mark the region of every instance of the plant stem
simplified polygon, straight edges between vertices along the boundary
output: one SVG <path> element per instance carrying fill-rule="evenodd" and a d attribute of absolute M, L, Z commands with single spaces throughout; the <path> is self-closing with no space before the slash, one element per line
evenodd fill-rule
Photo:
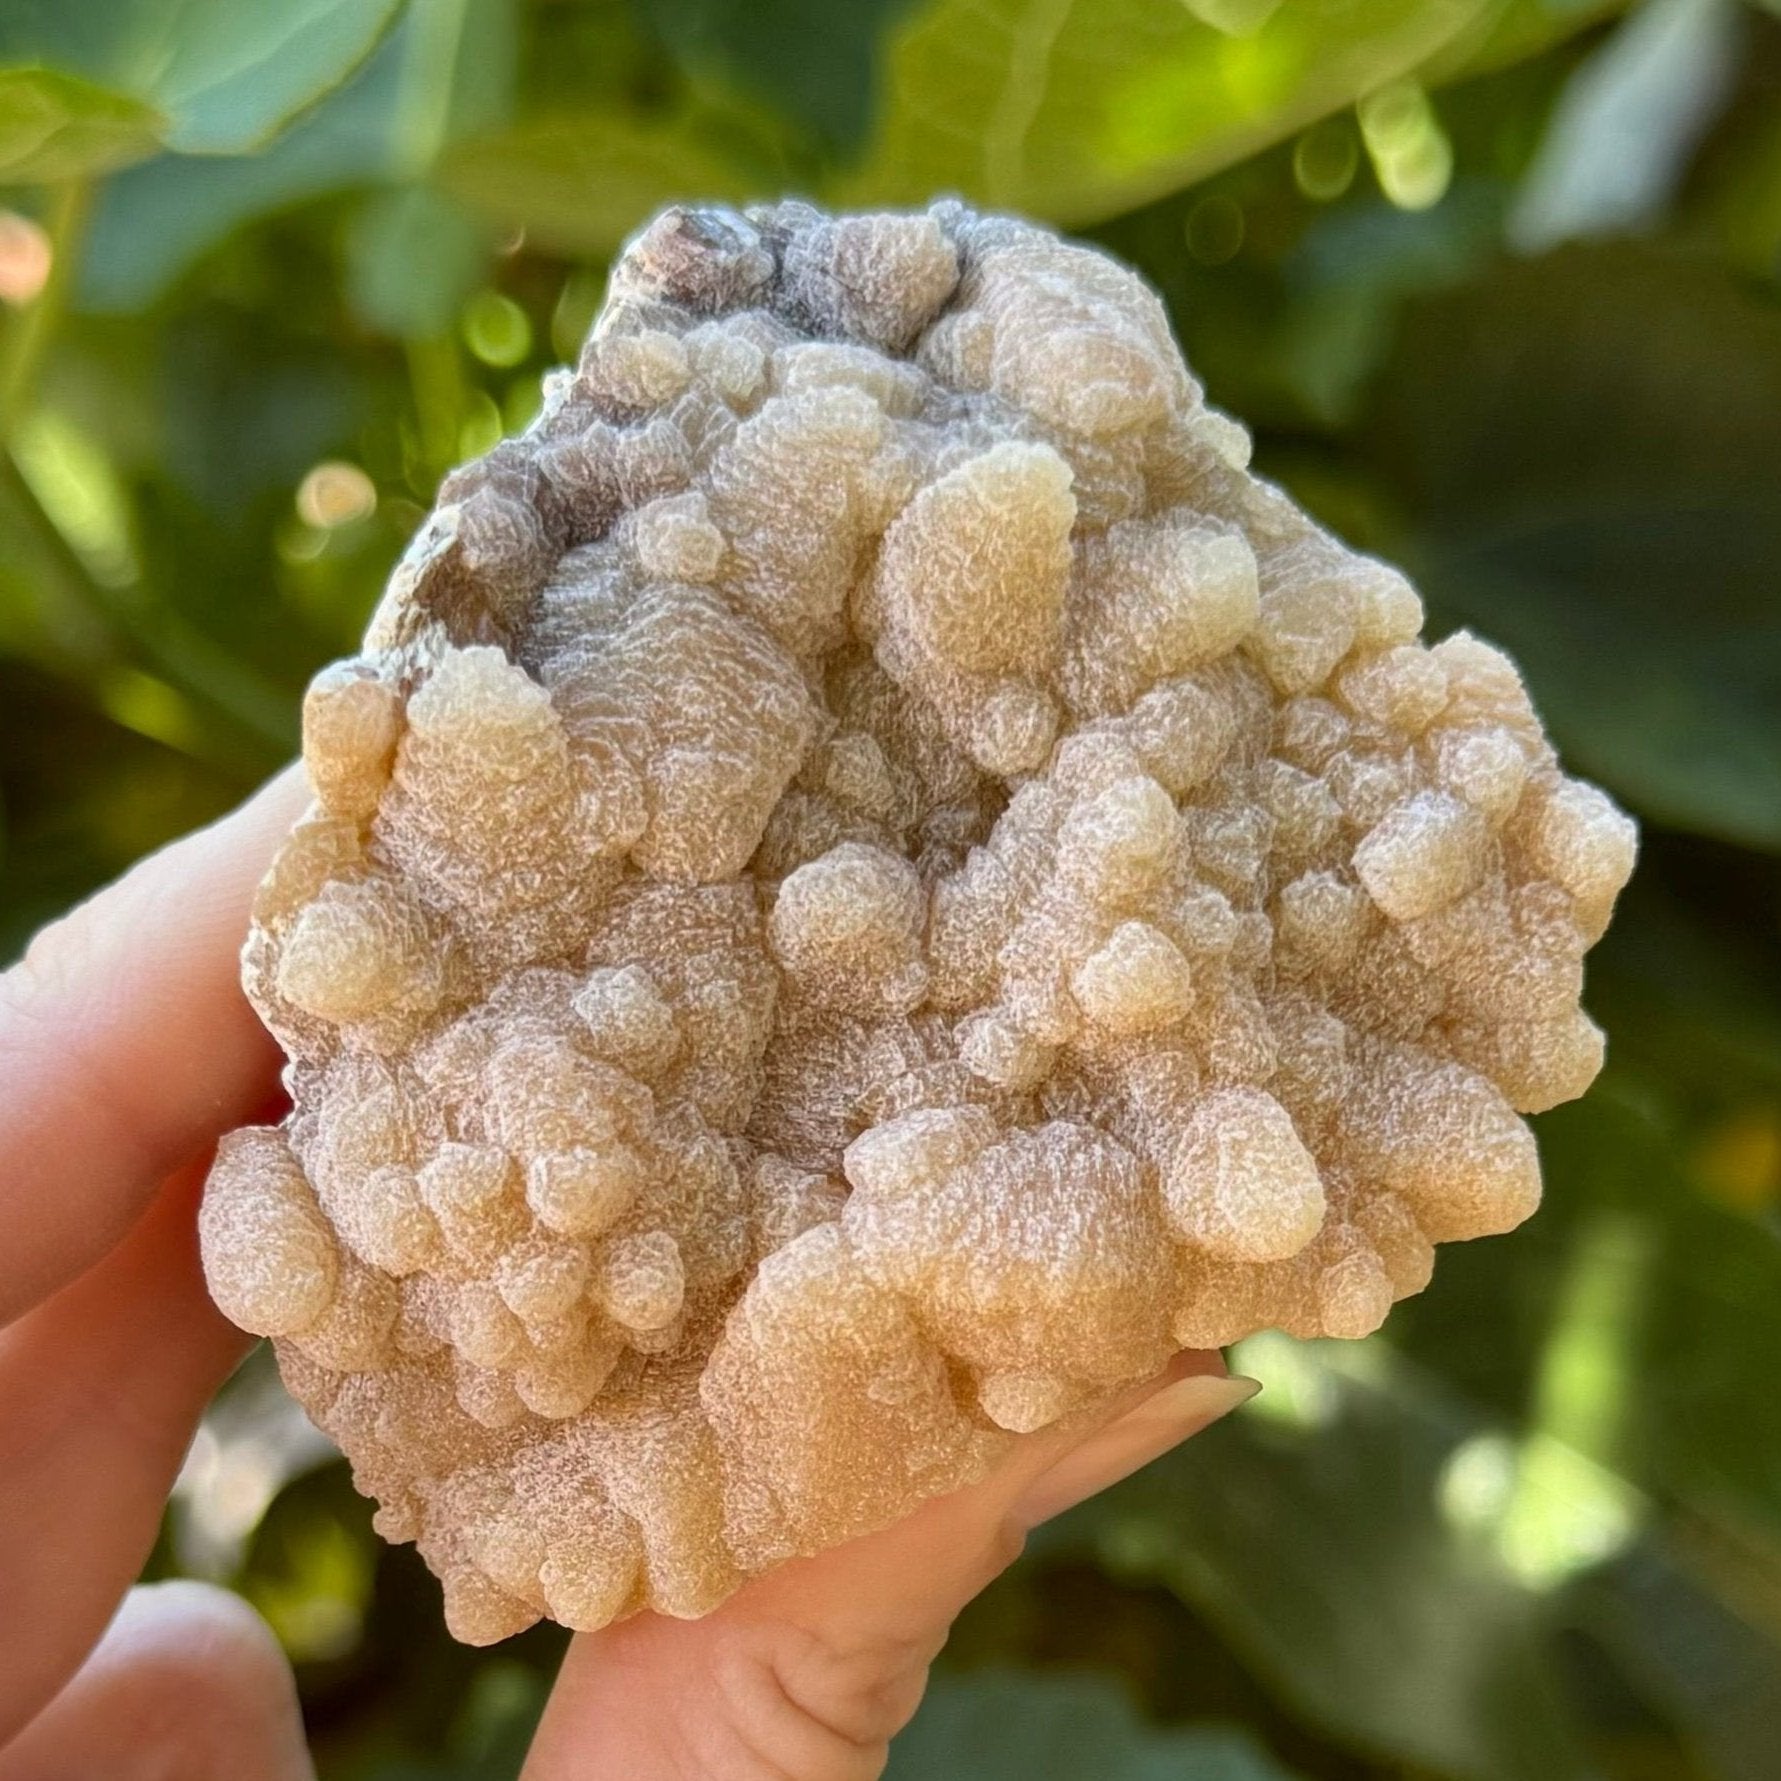
<path fill-rule="evenodd" d="M 404 343 L 416 413 L 418 440 L 427 487 L 419 491 L 431 495 L 431 484 L 456 462 L 459 428 L 465 401 L 464 380 L 456 340 L 450 334 L 408 339 Z"/>
<path fill-rule="evenodd" d="M 50 268 L 43 288 L 15 320 L 0 354 L 0 440 L 9 440 L 30 406 L 36 378 L 50 342 L 63 315 L 78 262 L 80 244 L 91 207 L 92 185 L 84 180 L 74 180 L 58 188 L 52 202 L 48 231 L 51 250 Z"/>
<path fill-rule="evenodd" d="M 0 444 L 0 519 L 6 520 L 5 533 L 26 542 L 52 592 L 40 585 L 38 576 L 26 572 L 18 578 L 19 589 L 32 596 L 30 622 L 38 635 L 40 652 L 49 665 L 89 671 L 119 659 L 110 601 L 44 508 L 19 467 L 10 448 Z"/>
<path fill-rule="evenodd" d="M 450 135 L 458 67 L 469 0 L 415 0 L 407 19 L 408 41 L 400 76 L 394 124 L 396 172 L 414 185 L 426 181 Z M 458 432 L 464 405 L 464 382 L 455 341 L 449 332 L 442 336 L 404 340 L 426 486 L 420 492 L 430 495 L 432 483 L 456 461 Z"/>
<path fill-rule="evenodd" d="M 409 38 L 400 77 L 395 118 L 396 165 L 399 175 L 410 182 L 425 180 L 450 134 L 457 71 L 468 0 L 415 0 L 408 19 Z"/>

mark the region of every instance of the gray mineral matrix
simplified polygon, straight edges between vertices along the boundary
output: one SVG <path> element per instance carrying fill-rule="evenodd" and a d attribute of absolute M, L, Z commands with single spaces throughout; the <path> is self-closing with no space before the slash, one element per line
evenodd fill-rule
<path fill-rule="evenodd" d="M 249 994 L 290 1055 L 291 1117 L 224 1142 L 201 1218 L 210 1284 L 232 1318 L 275 1339 L 288 1385 L 347 1452 L 387 1537 L 419 1543 L 460 1638 L 494 1641 L 543 1616 L 588 1629 L 641 1608 L 697 1616 L 764 1567 L 844 1540 L 980 1475 L 1012 1440 L 1153 1373 L 1177 1347 L 1222 1344 L 1264 1327 L 1357 1338 L 1429 1280 L 1433 1244 L 1510 1229 L 1540 1196 L 1527 1113 L 1580 1094 L 1600 1067 L 1602 1036 L 1578 1007 L 1583 962 L 1633 864 L 1634 827 L 1599 791 L 1562 775 L 1510 661 L 1467 634 L 1425 648 L 1419 598 L 1401 574 L 1340 544 L 1248 469 L 1244 429 L 1204 405 L 1150 289 L 1103 253 L 947 202 L 924 214 L 832 217 L 795 202 L 748 212 L 670 209 L 629 246 L 577 369 L 554 375 L 532 428 L 450 476 L 355 657 L 322 673 L 306 700 L 304 749 L 315 800 L 262 887 L 244 960 Z"/>

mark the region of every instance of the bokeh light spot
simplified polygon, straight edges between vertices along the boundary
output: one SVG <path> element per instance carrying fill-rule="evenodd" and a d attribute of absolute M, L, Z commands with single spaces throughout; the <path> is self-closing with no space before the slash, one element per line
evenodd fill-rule
<path fill-rule="evenodd" d="M 484 291 L 475 296 L 466 307 L 462 322 L 463 337 L 471 352 L 483 363 L 498 368 L 509 368 L 523 362 L 532 348 L 532 329 L 530 320 L 520 305 L 511 298 L 495 291 Z"/>
<path fill-rule="evenodd" d="M 1225 264 L 1235 257 L 1242 247 L 1245 233 L 1245 220 L 1242 208 L 1229 196 L 1222 194 L 1209 194 L 1198 201 L 1189 213 L 1185 227 L 1187 245 L 1192 256 L 1203 265 L 1214 266 Z"/>
<path fill-rule="evenodd" d="M 1341 116 L 1323 121 L 1300 136 L 1294 148 L 1293 169 L 1295 183 L 1302 194 L 1316 202 L 1330 202 L 1344 194 L 1351 185 L 1358 168 L 1360 149 L 1355 129 L 1349 117 Z"/>
<path fill-rule="evenodd" d="M 499 443 L 504 434 L 505 426 L 502 410 L 488 393 L 479 391 L 470 397 L 460 426 L 458 444 L 458 460 L 462 462 L 481 455 Z"/>
<path fill-rule="evenodd" d="M 1357 109 L 1361 133 L 1383 193 L 1396 208 L 1413 211 L 1430 208 L 1446 194 L 1454 172 L 1452 146 L 1425 91 L 1416 82 L 1400 80 L 1378 90 L 1361 101 Z"/>
<path fill-rule="evenodd" d="M 53 263 L 53 248 L 45 231 L 34 220 L 10 210 L 0 210 L 0 300 L 16 307 L 30 303 L 47 283 Z"/>
<path fill-rule="evenodd" d="M 1323 1363 L 1319 1351 L 1309 1344 L 1296 1342 L 1276 1331 L 1262 1331 L 1239 1342 L 1229 1352 L 1231 1372 L 1260 1379 L 1264 1389 L 1245 1409 L 1262 1419 L 1305 1429 L 1325 1429 L 1335 1423 L 1341 1407 L 1339 1381 Z"/>
<path fill-rule="evenodd" d="M 1742 1108 L 1711 1128 L 1700 1143 L 1695 1160 L 1698 1177 L 1710 1196 L 1729 1209 L 1751 1216 L 1766 1211 L 1781 1198 L 1781 1110 L 1769 1104 Z"/>
<path fill-rule="evenodd" d="M 337 528 L 369 516 L 376 510 L 378 496 L 375 485 L 365 471 L 356 465 L 340 460 L 328 460 L 314 466 L 303 478 L 296 495 L 296 511 L 307 525 L 324 531 Z"/>

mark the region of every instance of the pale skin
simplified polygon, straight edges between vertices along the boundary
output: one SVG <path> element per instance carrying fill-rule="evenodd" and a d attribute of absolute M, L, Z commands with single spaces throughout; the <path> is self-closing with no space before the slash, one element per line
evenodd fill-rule
<path fill-rule="evenodd" d="M 278 1052 L 239 990 L 236 960 L 252 890 L 305 797 L 293 770 L 223 821 L 162 851 L 40 936 L 0 984 L 0 1781 L 101 1774 L 118 1781 L 298 1781 L 312 1774 L 290 1671 L 270 1632 L 237 1597 L 190 1582 L 132 1589 L 199 1415 L 249 1344 L 210 1304 L 198 1262 L 194 1213 L 211 1144 L 226 1128 L 276 1111 Z M 915 1711 L 930 1664 L 958 1611 L 1017 1555 L 1029 1528 L 1133 1471 L 1244 1401 L 1254 1384 L 1226 1377 L 1217 1353 L 1190 1353 L 1090 1418 L 1021 1439 L 993 1475 L 874 1535 L 764 1575 L 698 1622 L 644 1614 L 572 1642 L 524 1772 L 524 1781 L 865 1781 L 883 1769 L 889 1739 Z"/>

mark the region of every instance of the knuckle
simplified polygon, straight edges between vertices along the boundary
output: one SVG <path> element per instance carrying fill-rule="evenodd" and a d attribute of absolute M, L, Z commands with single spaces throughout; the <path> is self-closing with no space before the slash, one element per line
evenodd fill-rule
<path fill-rule="evenodd" d="M 79 995 L 82 980 L 93 959 L 97 941 L 90 904 L 83 904 L 43 925 L 31 938 L 16 963 L 0 975 L 0 1012 L 35 1021 Z"/>
<path fill-rule="evenodd" d="M 71 960 L 79 949 L 73 916 L 63 916 L 49 923 L 32 936 L 19 960 L 0 980 L 10 998 L 27 1006 L 66 983 Z"/>
<path fill-rule="evenodd" d="M 99 1020 L 102 985 L 95 983 L 92 968 L 95 941 L 83 909 L 55 920 L 34 936 L 18 961 L 0 975 L 0 1068 L 34 1070 L 51 1066 L 62 1076 L 85 1080 L 84 1040 Z"/>
<path fill-rule="evenodd" d="M 1011 1516 L 998 1522 L 989 1540 L 985 1557 L 986 1574 L 985 1585 L 1013 1565 L 1023 1555 L 1028 1539 L 1028 1530 Z"/>

